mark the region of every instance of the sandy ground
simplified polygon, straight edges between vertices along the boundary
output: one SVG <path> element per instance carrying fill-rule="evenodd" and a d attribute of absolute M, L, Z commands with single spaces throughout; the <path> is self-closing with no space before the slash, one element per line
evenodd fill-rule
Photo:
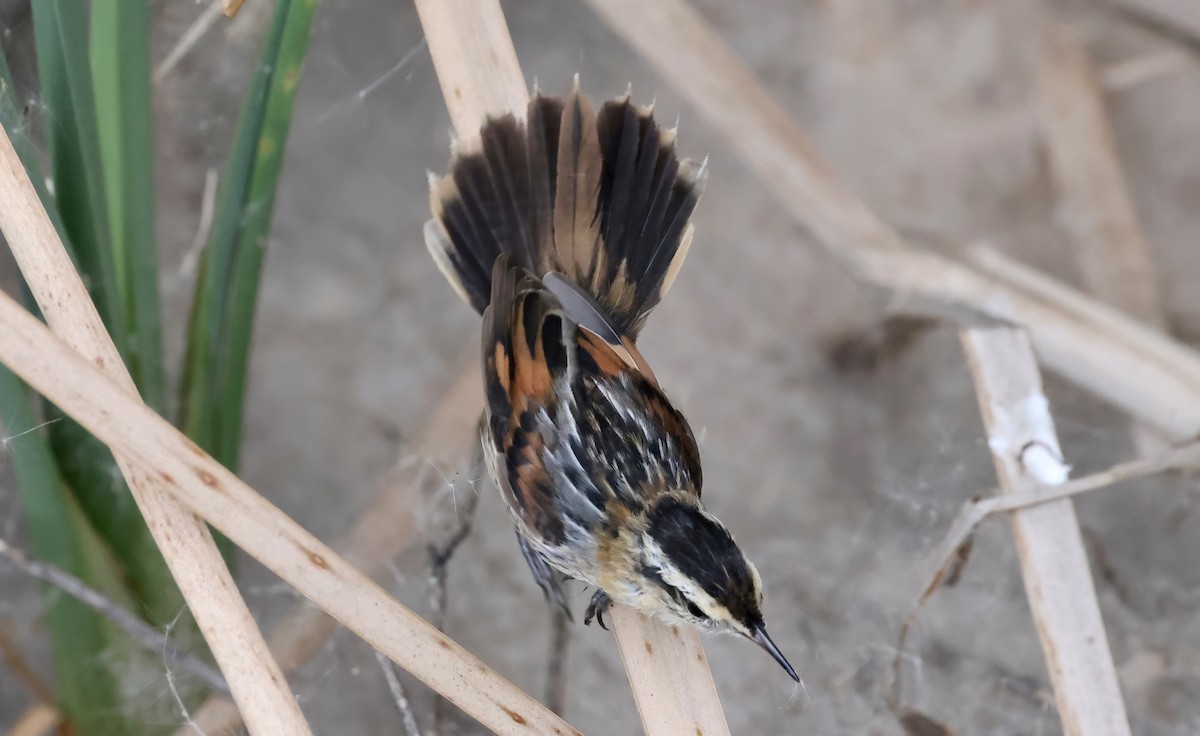
<path fill-rule="evenodd" d="M 672 293 L 652 317 L 640 345 L 703 441 L 707 503 L 733 530 L 763 573 L 770 630 L 805 680 L 797 690 L 769 659 L 743 641 L 710 638 L 707 648 L 733 734 L 902 734 L 881 699 L 902 619 L 916 595 L 929 554 L 964 499 L 995 482 L 971 385 L 953 329 L 940 328 L 872 371 L 843 371 L 829 361 L 828 346 L 837 336 L 874 328 L 880 314 L 715 134 L 603 24 L 578 3 L 525 0 L 504 5 L 526 75 L 551 91 L 565 91 L 575 70 L 595 98 L 632 90 L 664 119 L 681 118 L 680 146 L 687 156 L 711 156 L 712 178 L 697 215 L 697 241 Z M 449 124 L 414 11 L 407 2 L 325 3 L 317 21 L 289 147 L 262 293 L 243 454 L 245 479 L 317 535 L 332 540 L 370 502 L 382 473 L 406 448 L 476 338 L 477 318 L 448 289 L 425 252 L 420 228 L 428 216 L 425 171 L 446 166 Z M 1075 283 L 1072 245 L 1056 221 L 1056 201 L 1030 95 L 1036 4 L 966 0 L 760 1 L 743 5 L 707 0 L 698 4 L 858 193 L 901 232 L 943 245 L 982 240 Z M 1200 518 L 1194 512 L 1194 483 L 1158 478 L 1085 499 L 1077 507 L 1091 544 L 1103 612 L 1136 733 L 1157 736 L 1200 732 Z M 1052 734 L 1061 731 L 1007 528 L 996 521 L 984 527 L 959 584 L 938 594 L 919 621 L 905 656 L 905 704 L 963 734 Z M 1200 143 L 1200 73 L 1195 65 L 1109 97 L 1119 148 L 1159 271 L 1172 327 L 1183 338 L 1200 336 Z M 223 158 L 267 3 L 251 0 L 237 25 L 213 33 L 161 89 L 158 130 L 163 282 L 176 354 L 191 279 L 179 267 L 195 231 L 205 171 Z M 543 692 L 548 615 L 516 549 L 499 497 L 482 481 L 478 523 L 452 565 L 450 633 L 521 687 Z M 400 724 L 370 650 L 344 631 L 292 683 L 317 734 L 399 734 Z M 637 715 L 609 634 L 576 627 L 569 659 L 567 720 L 588 734 L 637 734 Z M 1132 456 L 1123 416 L 1050 375 L 1047 386 L 1067 458 L 1081 474 Z M 1079 1 L 1057 9 L 1091 39 L 1095 58 L 1107 64 L 1168 47 L 1162 40 Z M 0 569 L 1 613 L 44 656 L 35 587 Z M 241 577 L 248 600 L 266 629 L 295 601 L 275 578 L 247 560 Z M 429 612 L 422 544 L 383 581 L 408 605 Z M 155 27 L 160 58 L 201 7 L 162 3 Z M 0 667 L 0 725 L 9 722 L 30 701 Z M 20 537 L 15 502 L 7 485 L 0 487 L 0 517 L 6 538 Z M 405 679 L 422 723 L 432 710 L 428 690 Z M 430 501 L 426 516 L 451 513 L 461 497 L 444 494 Z M 459 733 L 481 732 L 463 719 Z"/>

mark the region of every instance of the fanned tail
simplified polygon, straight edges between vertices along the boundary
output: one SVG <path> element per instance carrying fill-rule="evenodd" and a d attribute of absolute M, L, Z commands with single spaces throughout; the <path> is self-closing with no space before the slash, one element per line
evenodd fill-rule
<path fill-rule="evenodd" d="M 585 293 L 617 332 L 634 338 L 646 317 L 670 287 L 687 252 L 692 236 L 691 216 L 704 182 L 704 165 L 677 159 L 674 132 L 658 126 L 649 107 L 635 107 L 627 95 L 605 103 L 598 113 L 579 92 L 577 80 L 573 94 L 566 100 L 534 94 L 523 123 L 510 115 L 490 120 L 482 127 L 479 146 L 453 155 L 449 174 L 430 183 L 434 219 L 425 225 L 426 244 L 444 274 L 463 298 L 481 314 L 491 301 L 493 263 L 504 252 L 514 263 L 540 278 L 553 271 Z"/>

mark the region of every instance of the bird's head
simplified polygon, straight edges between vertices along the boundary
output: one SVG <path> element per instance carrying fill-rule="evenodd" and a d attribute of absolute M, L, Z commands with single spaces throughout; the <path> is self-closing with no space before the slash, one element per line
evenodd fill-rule
<path fill-rule="evenodd" d="M 699 506 L 698 500 L 668 495 L 663 497 L 648 510 L 641 540 L 637 571 L 650 593 L 642 610 L 668 620 L 686 622 L 709 630 L 739 634 L 753 641 L 770 654 L 794 680 L 799 681 L 797 674 L 767 634 L 762 613 L 762 589 L 759 575 L 722 523 Z"/>

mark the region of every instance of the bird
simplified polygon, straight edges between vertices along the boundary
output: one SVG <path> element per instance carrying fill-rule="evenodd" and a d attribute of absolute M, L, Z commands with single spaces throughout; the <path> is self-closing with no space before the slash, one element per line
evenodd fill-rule
<path fill-rule="evenodd" d="M 479 433 L 489 471 L 512 517 L 520 549 L 545 596 L 569 611 L 563 585 L 567 577 L 596 588 L 583 618 L 605 627 L 604 613 L 615 600 L 661 622 L 744 636 L 764 649 L 797 683 L 800 677 L 766 632 L 761 577 L 724 524 L 704 508 L 701 498 L 702 470 L 697 441 L 684 415 L 671 404 L 635 342 L 646 318 L 674 283 L 694 237 L 691 217 L 707 177 L 706 163 L 677 157 L 676 130 L 657 124 L 652 106 L 635 106 L 629 92 L 597 107 L 580 91 L 577 76 L 572 93 L 559 97 L 533 90 L 523 117 L 511 113 L 486 118 L 478 137 L 454 143 L 447 175 L 429 175 L 432 217 L 424 227 L 425 242 L 436 264 L 460 297 L 482 315 L 482 362 L 485 402 Z"/>

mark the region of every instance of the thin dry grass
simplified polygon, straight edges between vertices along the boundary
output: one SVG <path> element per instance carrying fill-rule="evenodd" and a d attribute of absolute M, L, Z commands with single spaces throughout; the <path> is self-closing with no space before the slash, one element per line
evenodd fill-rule
<path fill-rule="evenodd" d="M 247 714 L 247 721 L 257 733 L 310 734 L 307 723 L 245 604 L 205 524 L 172 497 L 153 466 L 139 465 L 114 449 L 116 461 L 147 524 L 230 687 L 235 699 Z M 136 403 L 136 388 L 45 211 L 5 131 L 0 131 L 0 227 L 49 326 L 72 348 L 104 372 Z"/>
<path fill-rule="evenodd" d="M 1082 536 L 1071 500 L 1066 498 L 1011 512 L 1010 519 L 1027 596 L 1044 653 L 1064 732 L 1071 736 L 1127 736 L 1131 733 L 1094 587 Z M 1058 485 L 1066 480 L 1068 469 L 1064 463 L 1031 344 L 1022 328 L 1001 327 L 962 331 L 962 336 L 1002 493 L 1018 494 L 1046 485 Z"/>

